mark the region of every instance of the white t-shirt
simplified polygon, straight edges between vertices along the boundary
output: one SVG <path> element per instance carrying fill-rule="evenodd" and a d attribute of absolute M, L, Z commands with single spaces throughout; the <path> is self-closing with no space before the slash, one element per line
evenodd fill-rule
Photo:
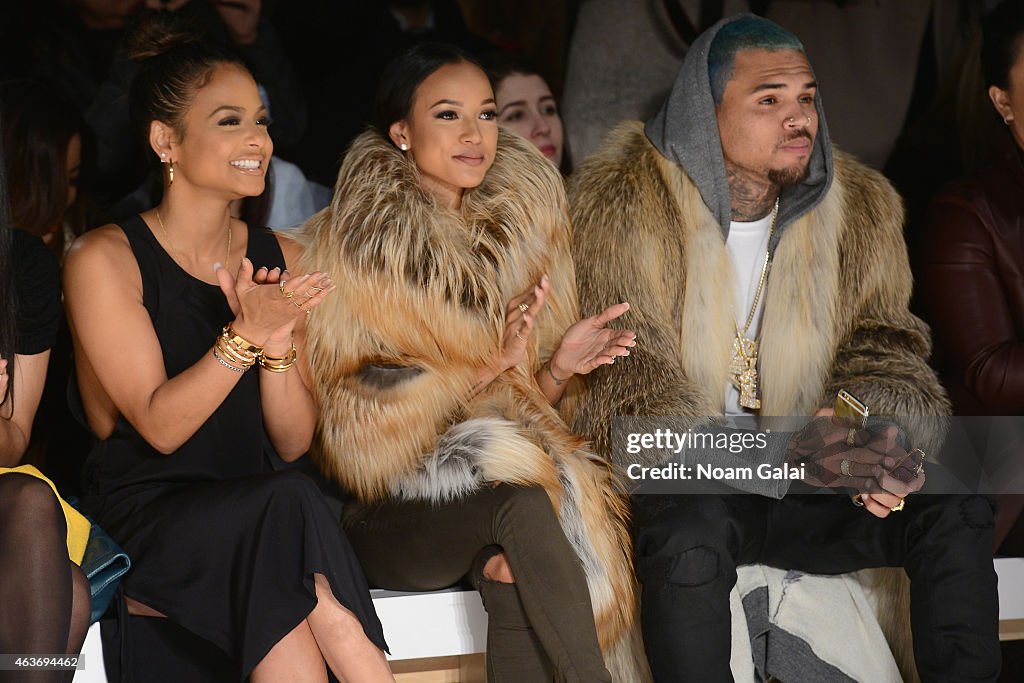
<path fill-rule="evenodd" d="M 734 293 L 736 323 L 741 332 L 754 301 L 764 264 L 771 224 L 771 212 L 766 217 L 752 222 L 731 222 L 726 245 L 734 271 Z M 752 414 L 739 405 L 739 392 L 731 383 L 726 382 L 725 413 L 730 416 Z M 752 321 L 745 336 L 749 339 L 757 339 L 760 321 L 765 295 L 763 290 Z"/>

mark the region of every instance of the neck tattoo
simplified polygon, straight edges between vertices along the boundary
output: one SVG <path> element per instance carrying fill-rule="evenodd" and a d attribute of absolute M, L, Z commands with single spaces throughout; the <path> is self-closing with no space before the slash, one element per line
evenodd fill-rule
<path fill-rule="evenodd" d="M 779 186 L 767 180 L 762 181 L 754 179 L 727 164 L 726 169 L 731 199 L 732 221 L 747 222 L 758 220 L 769 214 L 779 195 Z"/>

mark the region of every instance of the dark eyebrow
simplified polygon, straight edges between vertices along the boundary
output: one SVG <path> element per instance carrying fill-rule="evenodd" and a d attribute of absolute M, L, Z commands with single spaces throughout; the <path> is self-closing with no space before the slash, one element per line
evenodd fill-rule
<path fill-rule="evenodd" d="M 765 90 L 775 90 L 786 89 L 788 85 L 781 83 L 764 83 L 752 88 L 751 95 Z M 804 84 L 803 89 L 816 89 L 817 85 L 816 81 L 811 81 Z"/>
<path fill-rule="evenodd" d="M 498 112 L 499 116 L 500 115 L 509 108 L 519 106 L 525 106 L 526 102 L 523 98 L 512 102 L 507 103 L 506 106 L 501 108 Z"/>
<path fill-rule="evenodd" d="M 526 99 L 518 99 L 513 102 L 510 102 L 501 108 L 503 109 L 498 110 L 498 117 L 505 113 L 505 110 L 512 108 L 512 106 L 526 106 Z"/>
<path fill-rule="evenodd" d="M 448 99 L 441 99 L 434 103 L 428 108 L 433 108 L 439 105 L 444 104 L 461 107 L 463 106 L 463 103 L 459 101 Z M 481 104 L 493 104 L 495 100 L 493 98 L 489 98 L 482 101 Z"/>
<path fill-rule="evenodd" d="M 211 118 L 223 110 L 228 110 L 240 114 L 242 114 L 246 111 L 244 107 L 231 105 L 221 105 L 214 110 L 207 118 Z M 261 105 L 256 111 L 257 115 L 262 111 L 266 111 L 266 105 Z"/>

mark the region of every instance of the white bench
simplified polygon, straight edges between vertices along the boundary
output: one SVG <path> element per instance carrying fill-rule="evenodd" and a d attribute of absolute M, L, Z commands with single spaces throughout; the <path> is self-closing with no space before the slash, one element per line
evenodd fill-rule
<path fill-rule="evenodd" d="M 452 588 L 439 591 L 420 593 L 408 593 L 376 589 L 371 591 L 375 607 L 384 629 L 385 637 L 391 650 L 389 660 L 396 661 L 458 657 L 484 652 L 486 648 L 486 632 L 487 618 L 478 593 L 469 589 Z M 104 666 L 99 624 L 93 624 L 88 633 L 83 649 L 85 669 L 76 672 L 73 683 L 106 683 L 107 679 Z"/>
<path fill-rule="evenodd" d="M 371 591 L 391 652 L 389 659 L 395 662 L 433 658 L 458 657 L 485 652 L 487 618 L 478 594 L 471 590 L 452 588 L 447 590 L 423 593 L 408 593 L 380 590 Z M 1024 558 L 996 558 L 995 566 L 999 579 L 1000 635 L 1002 640 L 1024 639 Z M 98 623 L 89 629 L 83 650 L 86 668 L 76 673 L 73 683 L 106 683 Z"/>

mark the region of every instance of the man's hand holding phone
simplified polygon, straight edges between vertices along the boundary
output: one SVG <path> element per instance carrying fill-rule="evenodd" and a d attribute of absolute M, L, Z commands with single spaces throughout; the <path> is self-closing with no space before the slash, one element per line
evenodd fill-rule
<path fill-rule="evenodd" d="M 905 497 L 923 487 L 923 454 L 918 448 L 907 453 L 899 442 L 900 430 L 895 424 L 867 429 L 868 408 L 847 392 L 842 391 L 834 409 L 822 409 L 789 443 L 789 463 L 805 466 L 805 483 L 817 486 L 852 489 L 859 492 L 853 496 L 854 502 L 879 517 L 886 517 L 892 512 L 902 510 Z"/>

